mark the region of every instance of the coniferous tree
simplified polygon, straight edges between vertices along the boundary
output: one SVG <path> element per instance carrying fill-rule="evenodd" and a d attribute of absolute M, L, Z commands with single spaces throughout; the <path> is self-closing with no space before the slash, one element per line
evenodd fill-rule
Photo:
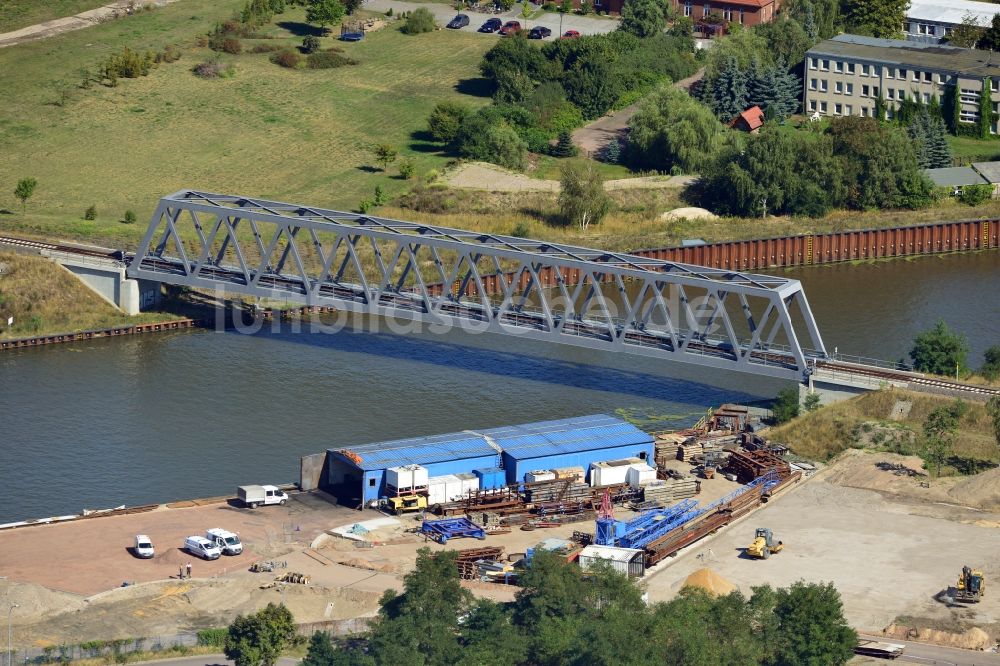
<path fill-rule="evenodd" d="M 811 2 L 805 1 L 803 4 L 803 19 L 802 23 L 803 27 L 810 39 L 815 42 L 818 36 L 818 29 L 816 23 L 815 10 Z"/>
<path fill-rule="evenodd" d="M 908 134 L 914 142 L 918 165 L 922 168 L 938 168 L 951 166 L 951 150 L 946 138 L 946 129 L 940 114 L 933 113 L 928 106 L 922 106 L 916 114 L 907 129 Z"/>
<path fill-rule="evenodd" d="M 735 57 L 731 56 L 724 61 L 712 85 L 712 107 L 716 114 L 723 122 L 727 122 L 747 108 L 748 100 L 748 93 L 747 78 L 740 69 Z"/>
<path fill-rule="evenodd" d="M 780 61 L 771 66 L 762 66 L 756 58 L 749 73 L 748 105 L 756 105 L 763 109 L 769 109 L 773 117 L 780 120 L 797 111 L 799 106 L 799 93 L 801 86 L 796 76 L 788 72 L 784 62 Z"/>

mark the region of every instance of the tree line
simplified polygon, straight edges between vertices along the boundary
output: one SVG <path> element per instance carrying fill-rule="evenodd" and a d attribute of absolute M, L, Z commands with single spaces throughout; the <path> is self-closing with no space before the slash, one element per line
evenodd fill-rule
<path fill-rule="evenodd" d="M 367 635 L 335 643 L 320 631 L 312 636 L 303 666 L 467 666 L 584 666 L 616 666 L 664 663 L 685 666 L 723 666 L 815 664 L 842 665 L 850 659 L 858 637 L 845 621 L 839 593 L 831 584 L 794 583 L 790 588 L 754 587 L 749 598 L 738 591 L 717 598 L 688 587 L 670 602 L 647 604 L 637 583 L 605 566 L 586 572 L 553 552 L 538 551 L 520 575 L 519 588 L 512 604 L 473 598 L 458 579 L 454 552 L 432 552 L 425 548 L 418 551 L 415 569 L 405 576 L 403 593 L 386 592 L 380 603 L 380 613 Z"/>

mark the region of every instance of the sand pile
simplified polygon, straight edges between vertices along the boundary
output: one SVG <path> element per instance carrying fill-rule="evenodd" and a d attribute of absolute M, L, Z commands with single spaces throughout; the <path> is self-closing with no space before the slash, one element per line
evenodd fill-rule
<path fill-rule="evenodd" d="M 993 511 L 1000 510 L 1000 468 L 996 468 L 964 479 L 949 490 L 948 495 L 956 502 L 964 505 L 971 506 Z"/>
<path fill-rule="evenodd" d="M 340 562 L 340 564 L 350 567 L 386 573 L 393 573 L 395 568 L 388 564 L 382 564 L 380 565 L 361 558 L 352 558 Z"/>
<path fill-rule="evenodd" d="M 713 596 L 723 596 L 735 590 L 737 587 L 710 569 L 706 568 L 702 568 L 692 573 L 686 578 L 682 587 L 689 587 L 701 589 Z"/>
<path fill-rule="evenodd" d="M 54 612 L 73 612 L 86 606 L 83 596 L 53 590 L 34 583 L 11 582 L 8 587 L 3 601 L 18 605 L 17 611 L 12 615 L 13 619 L 22 622 L 29 622 L 34 621 Z"/>
<path fill-rule="evenodd" d="M 913 628 L 902 625 L 892 624 L 882 632 L 887 637 L 901 639 L 907 639 L 940 645 L 973 650 L 985 650 L 992 647 L 995 643 L 987 633 L 978 627 L 974 627 L 962 633 L 950 632 L 925 628 Z"/>
<path fill-rule="evenodd" d="M 692 220 L 709 219 L 716 219 L 719 217 L 706 209 L 697 207 L 683 207 L 664 212 L 659 218 L 664 221 L 670 221 L 682 219 Z"/>

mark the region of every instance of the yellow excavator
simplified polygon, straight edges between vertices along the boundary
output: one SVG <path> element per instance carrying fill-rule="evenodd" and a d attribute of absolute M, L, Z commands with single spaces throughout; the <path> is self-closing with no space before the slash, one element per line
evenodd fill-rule
<path fill-rule="evenodd" d="M 782 542 L 775 539 L 770 528 L 757 528 L 753 542 L 746 548 L 746 554 L 751 557 L 763 559 L 768 559 L 770 555 L 781 551 L 784 546 Z"/>
<path fill-rule="evenodd" d="M 955 602 L 968 603 L 978 603 L 985 594 L 985 581 L 983 571 L 973 569 L 968 566 L 963 566 L 962 573 L 957 583 L 955 597 Z"/>

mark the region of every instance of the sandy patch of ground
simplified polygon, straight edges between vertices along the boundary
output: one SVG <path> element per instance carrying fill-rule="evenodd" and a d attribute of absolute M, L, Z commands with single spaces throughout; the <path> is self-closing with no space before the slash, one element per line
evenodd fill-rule
<path fill-rule="evenodd" d="M 448 174 L 444 180 L 451 188 L 481 190 L 493 192 L 546 192 L 557 193 L 560 189 L 560 182 L 553 180 L 540 180 L 519 173 L 508 171 L 500 167 L 486 163 L 472 162 L 461 165 Z M 604 184 L 606 190 L 679 188 L 686 186 L 696 177 L 689 176 L 649 176 L 632 178 L 608 180 Z"/>
<path fill-rule="evenodd" d="M 692 220 L 706 220 L 717 219 L 718 216 L 703 208 L 695 207 L 683 207 L 664 212 L 659 218 L 664 221 L 670 221 L 683 219 Z"/>
<path fill-rule="evenodd" d="M 759 510 L 655 569 L 645 580 L 652 601 L 672 599 L 693 572 L 706 566 L 748 594 L 755 585 L 787 586 L 798 580 L 833 582 L 841 593 L 848 622 L 860 629 L 879 632 L 902 615 L 986 627 L 1000 621 L 1000 597 L 992 595 L 971 608 L 950 609 L 933 598 L 955 581 L 964 563 L 984 568 L 988 582 L 1000 576 L 1000 565 L 994 556 L 1000 547 L 1000 530 L 964 522 L 973 512 L 949 506 L 922 507 L 886 497 L 873 491 L 839 486 L 823 478 L 814 478 L 772 501 Z M 743 554 L 757 526 L 770 527 L 785 544 L 784 551 L 766 560 L 747 559 Z M 1000 518 L 997 514 L 977 514 L 986 520 Z"/>

